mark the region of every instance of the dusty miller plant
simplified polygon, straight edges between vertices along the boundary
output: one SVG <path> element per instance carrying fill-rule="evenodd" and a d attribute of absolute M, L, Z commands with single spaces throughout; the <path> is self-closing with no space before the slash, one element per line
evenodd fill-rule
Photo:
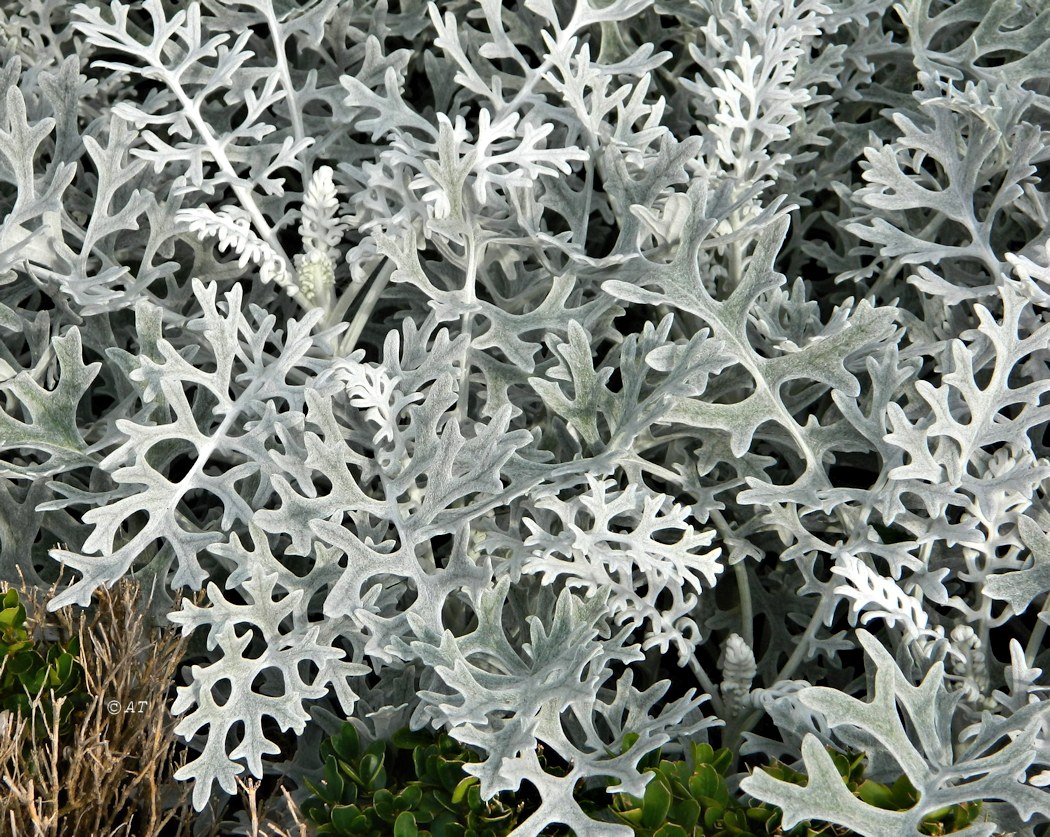
<path fill-rule="evenodd" d="M 914 834 L 925 813 L 957 802 L 983 800 L 985 817 L 964 834 L 1030 833 L 1050 819 L 1050 738 L 1043 643 L 1049 617 L 1050 205 L 1050 12 L 1031 0 L 499 0 L 102 2 L 29 1 L 0 13 L 0 570 L 45 585 L 64 564 L 74 579 L 48 606 L 90 605 L 93 592 L 131 574 L 153 585 L 152 612 L 195 638 L 172 709 L 193 755 L 178 777 L 192 783 L 195 807 L 278 762 L 298 776 L 317 768 L 315 737 L 346 717 L 372 738 L 407 724 L 444 729 L 484 757 L 472 766 L 484 796 L 532 785 L 541 803 L 514 835 L 537 835 L 552 822 L 599 837 L 631 832 L 590 818 L 572 796 L 578 782 L 641 795 L 643 755 L 710 739 L 740 754 L 734 785 L 784 809 L 784 824 L 825 819 L 865 835 Z M 823 745 L 864 751 L 873 779 L 907 776 L 921 796 L 913 810 L 887 815 L 848 793 Z M 754 768 L 774 756 L 808 773 L 807 787 L 784 784 Z M 537 747 L 568 764 L 564 777 L 544 772 Z"/>

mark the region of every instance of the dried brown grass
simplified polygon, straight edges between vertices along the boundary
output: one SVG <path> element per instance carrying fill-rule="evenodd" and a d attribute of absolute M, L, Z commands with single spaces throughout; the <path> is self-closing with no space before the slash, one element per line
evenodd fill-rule
<path fill-rule="evenodd" d="M 167 710 L 167 693 L 186 642 L 173 631 L 149 630 L 138 605 L 138 588 L 130 581 L 122 581 L 112 589 L 100 589 L 91 612 L 47 614 L 41 596 L 35 591 L 20 591 L 30 626 L 56 625 L 64 638 L 79 636 L 86 691 L 92 701 L 79 715 L 70 735 L 63 739 L 58 734 L 56 705 L 43 741 L 33 746 L 35 721 L 21 719 L 10 725 L 0 740 L 0 778 L 7 792 L 0 801 L 3 822 L 18 835 L 95 835 L 109 837 L 158 834 L 185 804 L 188 789 L 175 792 L 181 795 L 166 810 L 161 804 L 161 788 L 172 787 L 171 774 L 177 769 L 173 723 Z"/>
<path fill-rule="evenodd" d="M 279 788 L 290 815 L 295 825 L 295 832 L 283 829 L 275 824 L 266 822 L 265 818 L 273 803 L 261 803 L 255 798 L 260 784 L 255 779 L 238 780 L 239 791 L 249 817 L 249 829 L 246 837 L 308 837 L 308 828 L 291 796 L 285 788 Z"/>
<path fill-rule="evenodd" d="M 0 834 L 40 837 L 190 837 L 197 816 L 190 804 L 190 787 L 171 778 L 183 763 L 168 706 L 176 670 L 186 651 L 186 641 L 176 630 L 149 628 L 139 601 L 139 587 L 129 579 L 97 592 L 91 611 L 46 613 L 44 598 L 37 591 L 19 591 L 27 612 L 27 626 L 36 633 L 57 628 L 63 640 L 79 636 L 86 693 L 92 697 L 88 706 L 75 716 L 72 732 L 62 737 L 57 731 L 61 699 L 55 701 L 50 719 L 44 719 L 43 741 L 33 745 L 35 721 L 3 713 L 0 723 Z M 249 818 L 249 837 L 306 837 L 307 831 L 290 796 L 283 791 L 297 835 L 265 823 L 266 806 L 257 801 L 258 782 L 240 782 L 241 798 Z"/>

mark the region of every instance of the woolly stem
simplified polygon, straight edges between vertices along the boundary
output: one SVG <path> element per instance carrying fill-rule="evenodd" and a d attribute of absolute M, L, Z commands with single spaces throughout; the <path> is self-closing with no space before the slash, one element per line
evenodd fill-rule
<path fill-rule="evenodd" d="M 382 259 L 375 267 L 367 279 L 361 282 L 351 284 L 338 299 L 325 321 L 326 327 L 330 327 L 341 321 L 352 303 L 366 286 L 381 274 L 385 274 L 386 280 L 376 280 L 386 282 L 396 266 L 390 259 Z"/>
<path fill-rule="evenodd" d="M 346 333 L 339 344 L 339 355 L 344 357 L 350 354 L 355 350 L 358 341 L 381 295 L 385 289 L 393 272 L 392 268 L 383 270 L 378 276 L 361 303 Z"/>
<path fill-rule="evenodd" d="M 636 438 L 635 453 L 640 454 L 658 447 L 665 444 L 684 439 L 695 440 L 697 436 L 695 429 L 691 428 L 687 430 L 670 432 L 663 435 L 657 436 L 652 435 L 651 428 L 645 431 Z"/>
<path fill-rule="evenodd" d="M 500 117 L 505 112 L 512 112 L 517 110 L 527 96 L 531 94 L 534 87 L 544 74 L 552 65 L 552 61 L 549 54 L 537 69 L 531 73 L 523 86 L 509 103 L 497 108 L 497 113 Z"/>
<path fill-rule="evenodd" d="M 729 250 L 728 254 L 729 260 L 728 270 L 729 276 L 729 287 L 727 290 L 729 294 L 738 287 L 742 278 L 743 246 L 741 242 L 737 240 L 728 245 Z M 734 213 L 732 217 L 733 229 L 736 230 L 737 220 L 737 213 Z"/>
<path fill-rule="evenodd" d="M 741 616 L 741 637 L 750 648 L 754 648 L 753 627 L 753 608 L 750 587 L 746 567 L 743 559 L 733 565 L 740 600 Z"/>
<path fill-rule="evenodd" d="M 1026 646 L 1024 654 L 1027 666 L 1033 668 L 1036 656 L 1041 649 L 1043 640 L 1047 627 L 1047 623 L 1038 617 L 1036 623 L 1033 627 L 1031 634 Z M 1045 600 L 1040 612 L 1042 614 L 1050 613 L 1050 595 L 1048 595 Z"/>
<path fill-rule="evenodd" d="M 776 677 L 774 682 L 789 679 L 803 661 L 809 650 L 816 632 L 823 620 L 827 599 L 823 597 L 811 617 L 803 635 L 797 642 L 793 652 Z"/>
<path fill-rule="evenodd" d="M 722 746 L 730 749 L 733 755 L 733 761 L 731 767 L 731 772 L 735 772 L 739 768 L 740 751 L 739 743 L 744 733 L 750 731 L 758 721 L 766 712 L 762 709 L 753 709 L 745 715 L 727 719 L 722 738 Z"/>
<path fill-rule="evenodd" d="M 784 681 L 791 677 L 803 660 L 823 619 L 827 600 L 823 598 L 815 610 L 803 635 L 798 641 L 792 654 L 775 678 L 774 682 Z M 743 717 L 731 719 L 727 724 L 723 745 L 730 748 L 737 755 L 737 743 L 744 733 L 750 731 L 765 712 L 761 709 L 755 709 Z"/>
<path fill-rule="evenodd" d="M 300 142 L 305 136 L 301 113 L 294 97 L 295 91 L 287 59 L 285 42 L 286 37 L 281 26 L 276 19 L 272 3 L 263 3 L 262 9 L 271 31 L 278 72 L 279 72 L 295 140 Z"/>
<path fill-rule="evenodd" d="M 754 622 L 753 605 L 749 579 L 742 559 L 733 566 L 740 599 L 741 617 L 741 630 L 740 635 L 751 649 L 754 650 L 753 620 Z M 728 540 L 734 533 L 722 514 L 716 509 L 711 509 L 708 514 L 723 541 Z"/>
<path fill-rule="evenodd" d="M 477 226 L 471 229 L 465 245 L 467 260 L 463 293 L 464 310 L 461 316 L 461 333 L 471 337 L 473 316 L 476 305 L 476 279 L 479 256 L 477 242 Z M 465 341 L 461 364 L 459 392 L 457 404 L 457 412 L 461 422 L 467 417 L 469 406 L 470 368 L 470 339 Z"/>
<path fill-rule="evenodd" d="M 710 697 L 715 714 L 722 718 L 725 714 L 725 705 L 717 688 L 695 656 L 690 656 L 688 663 L 690 669 L 693 673 L 702 688 Z"/>
<path fill-rule="evenodd" d="M 193 124 L 209 152 L 221 171 L 230 178 L 233 191 L 241 204 L 248 214 L 259 235 L 284 262 L 287 271 L 293 270 L 292 262 L 278 240 L 274 231 L 260 210 L 251 191 L 236 181 L 240 178 L 222 147 L 216 140 L 209 125 L 203 120 L 198 109 L 186 95 L 177 79 L 167 78 L 168 84 L 178 99 L 185 114 Z M 292 296 L 307 310 L 311 307 L 301 294 L 296 293 Z"/>
<path fill-rule="evenodd" d="M 585 170 L 584 198 L 581 210 L 580 231 L 580 240 L 578 243 L 582 251 L 586 252 L 586 246 L 593 186 L 594 168 L 592 161 L 594 153 L 594 145 L 590 147 L 591 156 L 584 162 Z"/>
<path fill-rule="evenodd" d="M 887 287 L 896 288 L 895 282 L 902 267 L 902 261 L 901 257 L 896 257 L 890 261 L 888 265 L 881 271 L 879 277 L 871 286 L 864 295 L 864 298 L 875 306 L 878 295 Z"/>

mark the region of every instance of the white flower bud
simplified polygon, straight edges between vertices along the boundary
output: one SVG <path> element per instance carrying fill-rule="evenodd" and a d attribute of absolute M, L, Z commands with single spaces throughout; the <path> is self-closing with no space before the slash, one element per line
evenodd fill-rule
<path fill-rule="evenodd" d="M 720 688 L 727 711 L 736 714 L 745 702 L 751 690 L 751 685 L 757 670 L 753 651 L 741 637 L 734 633 L 729 636 L 724 647 L 722 668 L 723 680 Z"/>

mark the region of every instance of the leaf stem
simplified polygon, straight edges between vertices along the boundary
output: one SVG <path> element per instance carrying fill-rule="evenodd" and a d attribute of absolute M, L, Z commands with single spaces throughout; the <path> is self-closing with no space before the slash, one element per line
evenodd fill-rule
<path fill-rule="evenodd" d="M 1042 646 L 1043 639 L 1047 628 L 1047 623 L 1041 618 L 1037 618 L 1036 623 L 1033 628 L 1026 646 L 1024 654 L 1027 666 L 1030 668 L 1034 667 L 1035 659 Z M 1050 595 L 1047 595 L 1039 615 L 1050 613 Z"/>
<path fill-rule="evenodd" d="M 748 576 L 745 564 L 745 558 L 733 565 L 740 600 L 741 616 L 741 637 L 752 650 L 754 646 L 753 627 L 753 608 Z"/>
<path fill-rule="evenodd" d="M 299 143 L 304 137 L 304 130 L 302 116 L 295 100 L 295 91 L 286 54 L 286 36 L 281 25 L 277 20 L 272 3 L 263 3 L 262 8 L 271 32 L 278 70 L 285 93 L 285 100 L 289 114 L 295 140 Z"/>
<path fill-rule="evenodd" d="M 394 269 L 394 262 L 385 258 L 378 261 L 368 278 L 361 282 L 352 283 L 337 300 L 333 309 L 329 312 L 325 321 L 325 327 L 331 327 L 341 322 L 349 307 L 365 287 L 382 273 L 387 273 L 387 280 Z"/>
<path fill-rule="evenodd" d="M 797 642 L 793 652 L 783 667 L 777 675 L 774 682 L 788 679 L 796 670 L 808 653 L 814 637 L 823 619 L 827 605 L 827 598 L 822 598 L 811 617 L 803 635 Z"/>
<path fill-rule="evenodd" d="M 817 606 L 809 622 L 803 635 L 798 641 L 791 656 L 774 679 L 774 683 L 784 681 L 791 677 L 802 662 L 822 621 L 827 604 L 827 599 L 823 598 Z M 729 747 L 736 753 L 736 743 L 744 733 L 750 731 L 765 712 L 762 708 L 757 708 L 741 718 L 734 718 L 727 723 L 726 736 L 722 745 Z"/>
<path fill-rule="evenodd" d="M 739 742 L 743 734 L 751 730 L 761 717 L 765 714 L 765 710 L 759 708 L 752 710 L 745 715 L 727 719 L 722 738 L 722 746 L 730 749 L 733 754 L 733 770 L 737 769 L 740 757 L 739 748 Z"/>
<path fill-rule="evenodd" d="M 275 232 L 260 210 L 251 191 L 237 182 L 239 177 L 223 148 L 217 141 L 212 133 L 209 125 L 202 119 L 199 110 L 187 96 L 176 78 L 172 78 L 166 68 L 162 68 L 168 84 L 181 104 L 185 113 L 201 137 L 208 151 L 222 172 L 230 178 L 232 188 L 239 201 L 248 214 L 258 233 L 263 239 L 284 262 L 286 270 L 293 271 L 293 264 L 277 238 Z M 299 294 L 296 299 L 302 306 L 305 301 Z M 307 302 L 305 306 L 307 310 L 311 307 Z"/>
<path fill-rule="evenodd" d="M 594 169 L 593 160 L 597 149 L 593 143 L 589 149 L 590 155 L 584 164 L 585 168 L 584 199 L 581 210 L 580 231 L 580 238 L 579 245 L 581 250 L 586 253 L 586 246 L 593 187 Z"/>
<path fill-rule="evenodd" d="M 753 605 L 748 575 L 743 560 L 733 565 L 734 572 L 738 588 L 741 613 L 741 630 L 740 635 L 751 649 L 754 650 L 754 639 L 753 624 L 754 620 Z M 729 524 L 717 509 L 710 509 L 709 516 L 724 541 L 733 536 L 733 532 Z"/>
<path fill-rule="evenodd" d="M 717 688 L 704 669 L 693 654 L 689 659 L 688 664 L 690 669 L 703 689 L 710 697 L 714 711 L 720 717 L 725 716 L 725 707 L 720 694 Z"/>
<path fill-rule="evenodd" d="M 469 340 L 465 341 L 461 366 L 459 392 L 457 404 L 457 413 L 461 422 L 467 417 L 469 406 L 470 368 L 470 341 L 473 317 L 476 306 L 476 279 L 479 256 L 477 242 L 478 227 L 473 225 L 465 245 L 467 260 L 463 294 L 464 309 L 461 318 L 461 334 L 467 335 Z"/>
<path fill-rule="evenodd" d="M 355 350 L 359 339 L 373 311 L 378 300 L 385 289 L 393 272 L 394 264 L 387 259 L 384 268 L 379 274 L 361 303 L 346 333 L 340 341 L 338 352 L 340 356 L 346 357 Z"/>

